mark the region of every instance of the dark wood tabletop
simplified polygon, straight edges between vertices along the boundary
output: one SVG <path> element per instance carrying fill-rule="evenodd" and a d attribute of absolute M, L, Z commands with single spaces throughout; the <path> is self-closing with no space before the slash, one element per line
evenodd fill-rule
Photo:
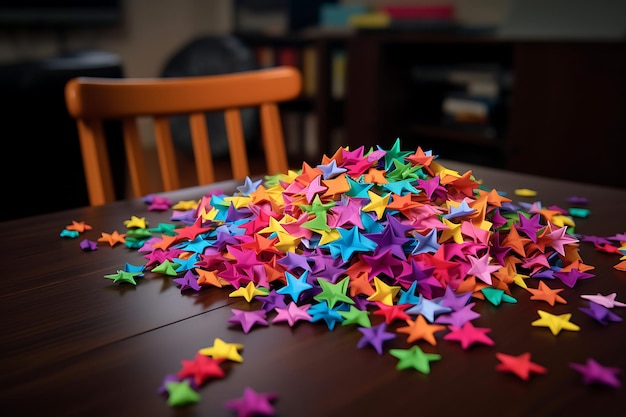
<path fill-rule="evenodd" d="M 580 294 L 617 294 L 617 300 L 626 302 L 626 273 L 613 268 L 620 262 L 620 254 L 600 252 L 590 242 L 581 242 L 579 250 L 585 264 L 594 266 L 595 278 L 583 280 L 559 293 L 568 303 L 553 306 L 530 299 L 528 291 L 518 286 L 511 291 L 518 302 L 496 306 L 477 299 L 475 310 L 481 314 L 474 325 L 489 328 L 494 345 L 476 345 L 464 350 L 459 343 L 442 340 L 444 332 L 437 333 L 437 346 L 418 342 L 424 351 L 441 355 L 427 374 L 410 369 L 396 370 L 397 359 L 388 353 L 389 349 L 407 347 L 406 337 L 396 337 L 380 356 L 374 349 L 356 347 L 362 335 L 354 326 L 336 326 L 332 331 L 322 322 L 301 322 L 291 327 L 282 322 L 254 328 L 246 334 L 240 327 L 227 322 L 234 309 L 250 309 L 246 299 L 228 296 L 232 289 L 212 287 L 184 293 L 172 280 L 147 273 L 135 286 L 115 283 L 103 277 L 123 268 L 126 263 L 144 264 L 142 254 L 121 244 L 85 253 L 79 246 L 80 239 L 62 238 L 59 233 L 73 221 L 83 221 L 93 227 L 85 236 L 95 240 L 102 232 L 125 231 L 124 222 L 132 216 L 145 217 L 151 226 L 170 221 L 171 211 L 148 211 L 143 200 L 137 198 L 99 207 L 85 207 L 0 223 L 2 268 L 0 295 L 0 416 L 234 416 L 237 412 L 223 407 L 226 401 L 241 397 L 246 386 L 260 393 L 276 393 L 275 410 L 278 416 L 398 416 L 402 415 L 553 416 L 625 416 L 626 322 L 613 322 L 603 325 L 579 309 L 588 303 Z M 626 232 L 626 190 L 553 180 L 447 161 L 442 164 L 463 173 L 469 169 L 488 187 L 504 192 L 513 200 L 567 207 L 566 198 L 573 196 L 587 197 L 590 216 L 576 219 L 575 233 L 604 237 Z M 241 345 L 242 362 L 224 362 L 225 376 L 199 387 L 200 402 L 185 406 L 169 407 L 165 396 L 157 392 L 165 376 L 179 371 L 183 360 L 192 360 L 199 349 L 213 345 L 216 338 Z M 621 370 L 619 388 L 598 384 L 587 385 L 569 363 L 583 363 L 589 358 Z M 529 351 L 534 362 L 547 368 L 546 374 L 533 374 L 525 381 L 508 372 L 497 372 L 497 351 L 517 356 Z M 556 314 L 572 313 L 571 321 L 580 326 L 580 331 L 563 331 L 555 336 L 545 327 L 531 326 L 540 308 Z M 232 193 L 240 182 L 228 182 L 192 188 L 166 194 L 172 201 L 198 199 L 212 188 Z M 516 197 L 513 192 L 520 187 L 535 190 L 537 197 Z M 5 195 L 5 204 L 41 204 L 34 189 L 32 201 L 11 201 Z M 610 310 L 626 318 L 626 307 Z M 602 169 L 591 164 L 580 169 Z M 370 316 L 374 324 L 383 317 Z M 69 191 L 59 189 L 59 198 Z"/>

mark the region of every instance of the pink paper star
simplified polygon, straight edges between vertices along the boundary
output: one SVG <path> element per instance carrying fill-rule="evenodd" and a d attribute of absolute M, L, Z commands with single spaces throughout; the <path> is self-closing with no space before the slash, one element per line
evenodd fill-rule
<path fill-rule="evenodd" d="M 475 327 L 470 320 L 460 327 L 450 325 L 449 328 L 451 332 L 443 336 L 444 340 L 449 340 L 461 342 L 461 347 L 465 350 L 467 349 L 476 343 L 480 343 L 491 346 L 494 345 L 494 341 L 489 337 L 487 335 L 492 329 Z"/>
<path fill-rule="evenodd" d="M 467 257 L 470 262 L 471 266 L 467 273 L 469 275 L 475 275 L 475 277 L 488 284 L 491 285 L 492 283 L 491 273 L 497 271 L 502 267 L 499 265 L 489 265 L 489 254 L 485 254 L 485 255 L 479 258 L 472 256 Z"/>
<path fill-rule="evenodd" d="M 279 322 L 283 322 L 288 321 L 289 326 L 293 327 L 295 323 L 301 320 L 306 321 L 311 321 L 312 316 L 307 313 L 307 310 L 310 306 L 310 304 L 306 304 L 299 306 L 292 301 L 286 308 L 275 307 L 278 314 L 273 318 L 273 323 Z"/>

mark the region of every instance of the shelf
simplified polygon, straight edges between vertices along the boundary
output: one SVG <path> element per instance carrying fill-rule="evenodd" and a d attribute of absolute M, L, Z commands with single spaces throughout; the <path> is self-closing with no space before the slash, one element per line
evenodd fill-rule
<path fill-rule="evenodd" d="M 452 128 L 433 125 L 421 124 L 411 124 L 402 129 L 411 135 L 422 136 L 434 139 L 461 142 L 463 143 L 498 149 L 503 148 L 503 141 L 494 135 L 484 133 L 468 131 Z"/>

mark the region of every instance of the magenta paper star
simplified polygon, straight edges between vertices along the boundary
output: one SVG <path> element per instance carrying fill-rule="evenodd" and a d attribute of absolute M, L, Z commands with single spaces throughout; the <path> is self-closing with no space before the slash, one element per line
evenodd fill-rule
<path fill-rule="evenodd" d="M 594 383 L 606 385 L 615 388 L 621 387 L 621 383 L 617 376 L 621 371 L 621 369 L 616 367 L 607 367 L 600 364 L 592 358 L 588 358 L 585 364 L 574 363 L 572 362 L 569 363 L 570 367 L 580 373 L 583 377 L 583 382 L 586 384 L 594 384 Z"/>
<path fill-rule="evenodd" d="M 292 301 L 286 308 L 282 308 L 278 307 L 275 309 L 278 314 L 273 318 L 273 323 L 288 321 L 289 326 L 293 327 L 295 323 L 301 320 L 306 321 L 311 321 L 312 316 L 308 314 L 307 311 L 311 304 L 306 304 L 299 306 Z"/>
<path fill-rule="evenodd" d="M 461 327 L 449 325 L 450 332 L 443 336 L 444 340 L 449 340 L 461 342 L 461 347 L 465 350 L 467 349 L 476 343 L 481 343 L 486 345 L 493 346 L 494 342 L 491 338 L 486 335 L 492 330 L 488 328 L 475 327 L 470 320 Z"/>
<path fill-rule="evenodd" d="M 243 330 L 246 334 L 250 331 L 253 326 L 258 325 L 268 326 L 269 324 L 265 317 L 267 316 L 264 310 L 247 311 L 236 309 L 231 309 L 233 316 L 226 321 L 232 323 L 236 323 L 240 324 Z"/>
<path fill-rule="evenodd" d="M 396 336 L 394 333 L 386 332 L 386 323 L 381 323 L 381 324 L 368 328 L 362 327 L 358 327 L 358 330 L 364 335 L 357 343 L 357 348 L 361 349 L 362 348 L 367 345 L 371 345 L 376 351 L 381 356 L 383 352 L 383 346 L 384 342 L 394 339 Z"/>
<path fill-rule="evenodd" d="M 567 272 L 560 271 L 558 272 L 554 272 L 554 277 L 558 278 L 566 285 L 572 289 L 579 280 L 588 279 L 594 277 L 595 275 L 590 273 L 584 272 L 574 268 Z"/>
<path fill-rule="evenodd" d="M 561 227 L 545 235 L 549 241 L 548 245 L 555 249 L 560 255 L 564 256 L 565 252 L 564 245 L 578 243 L 578 239 L 566 234 L 567 230 L 567 227 Z"/>
<path fill-rule="evenodd" d="M 270 416 L 275 416 L 275 410 L 272 404 L 279 396 L 275 393 L 259 393 L 249 387 L 245 387 L 244 390 L 243 397 L 231 400 L 224 403 L 224 407 L 237 412 L 237 417 Z"/>

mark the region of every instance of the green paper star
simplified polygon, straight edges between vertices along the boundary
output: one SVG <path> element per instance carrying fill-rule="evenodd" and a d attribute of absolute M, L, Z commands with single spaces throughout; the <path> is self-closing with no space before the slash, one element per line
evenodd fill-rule
<path fill-rule="evenodd" d="M 441 360 L 441 355 L 437 354 L 424 353 L 420 347 L 414 344 L 410 349 L 390 349 L 390 354 L 399 359 L 396 369 L 400 370 L 413 368 L 414 369 L 425 374 L 430 374 L 430 362 Z"/>
<path fill-rule="evenodd" d="M 386 177 L 391 183 L 392 180 L 396 181 L 405 180 L 415 180 L 419 177 L 417 171 L 419 171 L 420 167 L 412 165 L 412 163 L 408 161 L 405 165 L 399 160 L 393 160 L 394 167 L 393 171 L 389 172 Z"/>
<path fill-rule="evenodd" d="M 356 324 L 360 327 L 369 328 L 371 327 L 371 322 L 369 318 L 369 312 L 365 310 L 361 310 L 352 305 L 351 304 L 349 311 L 338 311 L 339 313 L 344 319 L 341 324 L 344 326 L 352 324 Z"/>
<path fill-rule="evenodd" d="M 176 226 L 176 224 L 166 223 L 159 223 L 156 228 L 149 228 L 148 230 L 153 233 L 159 233 L 165 235 L 171 236 L 175 236 L 177 233 L 175 232 Z"/>
<path fill-rule="evenodd" d="M 332 229 L 328 226 L 326 214 L 318 211 L 313 219 L 307 221 L 303 223 L 301 227 L 317 232 L 322 231 L 331 231 Z"/>
<path fill-rule="evenodd" d="M 193 389 L 187 380 L 179 382 L 169 382 L 165 385 L 169 395 L 166 403 L 170 406 L 181 406 L 185 405 L 199 402 L 200 398 L 200 394 Z"/>
<path fill-rule="evenodd" d="M 385 166 L 385 170 L 388 171 L 392 165 L 392 163 L 396 160 L 404 161 L 405 157 L 411 154 L 411 152 L 401 150 L 400 140 L 398 137 L 391 149 L 385 151 L 386 153 L 384 157 Z"/>
<path fill-rule="evenodd" d="M 103 276 L 109 279 L 113 279 L 113 282 L 117 284 L 126 282 L 131 284 L 136 285 L 135 277 L 141 275 L 143 272 L 127 272 L 122 270 L 118 270 L 116 274 L 111 274 Z"/>
<path fill-rule="evenodd" d="M 486 287 L 480 290 L 487 300 L 495 306 L 499 306 L 502 302 L 513 303 L 517 303 L 517 300 L 511 296 L 505 293 L 504 290 L 492 287 Z"/>
<path fill-rule="evenodd" d="M 308 213 L 313 213 L 317 215 L 320 213 L 327 213 L 330 209 L 336 205 L 335 201 L 330 201 L 327 203 L 323 203 L 320 198 L 318 193 L 316 194 L 313 201 L 312 201 L 311 205 L 305 205 L 303 204 L 299 207 L 304 211 Z"/>
<path fill-rule="evenodd" d="M 329 309 L 333 309 L 336 303 L 340 302 L 344 302 L 348 304 L 354 304 L 354 300 L 346 295 L 349 280 L 348 276 L 336 284 L 333 284 L 328 280 L 321 278 L 316 278 L 322 288 L 322 292 L 313 297 L 316 301 L 320 301 L 324 300 L 328 302 Z"/>
<path fill-rule="evenodd" d="M 177 263 L 170 261 L 166 259 L 162 263 L 151 270 L 152 272 L 164 274 L 170 276 L 176 276 L 178 275 L 176 271 L 176 270 L 182 265 Z"/>

